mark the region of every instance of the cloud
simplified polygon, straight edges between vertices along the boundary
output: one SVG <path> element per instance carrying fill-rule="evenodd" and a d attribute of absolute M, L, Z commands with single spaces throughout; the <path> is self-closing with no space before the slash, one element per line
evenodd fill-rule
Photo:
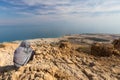
<path fill-rule="evenodd" d="M 85 29 L 93 31 L 94 30 L 98 30 L 105 31 L 109 29 L 112 31 L 115 30 L 119 32 L 119 29 L 118 29 L 120 25 L 119 20 L 120 22 L 120 0 L 0 0 L 0 26 L 3 25 L 40 25 L 42 24 L 46 26 L 52 26 L 61 27 L 59 28 L 65 27 L 67 32 L 68 27 L 69 28 L 71 28 L 71 32 L 74 29 L 78 30 L 79 33 L 79 29 Z M 43 27 L 45 26 L 40 26 Z"/>
<path fill-rule="evenodd" d="M 53 5 L 66 4 L 67 4 L 71 1 L 67 0 L 23 0 L 24 3 L 31 6 L 44 4 L 45 5 L 51 5 L 49 6 Z"/>
<path fill-rule="evenodd" d="M 54 14 L 63 15 L 76 14 L 83 15 L 85 14 L 92 15 L 96 13 L 103 14 L 105 13 L 110 14 L 115 12 L 119 13 L 120 9 L 120 1 L 118 0 L 0 0 L 1 4 L 5 4 L 5 6 L 3 5 L 0 6 L 0 11 L 2 6 L 2 10 L 5 9 L 10 10 L 15 12 L 13 13 L 19 14 L 23 13 L 23 15 L 31 14 L 38 15 L 49 15 Z"/>

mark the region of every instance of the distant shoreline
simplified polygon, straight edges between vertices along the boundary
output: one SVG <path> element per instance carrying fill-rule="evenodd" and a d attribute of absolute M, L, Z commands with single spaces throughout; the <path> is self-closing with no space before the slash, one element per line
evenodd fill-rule
<path fill-rule="evenodd" d="M 14 42 L 19 41 L 28 40 L 41 39 L 45 39 L 44 37 L 40 38 L 34 38 L 28 39 L 30 38 L 26 39 L 20 39 L 16 40 L 4 41 L 0 41 L 0 43 L 9 42 Z M 58 37 L 46 37 L 46 39 L 48 38 L 60 38 Z M 60 37 L 62 37 L 61 35 Z"/>
<path fill-rule="evenodd" d="M 30 38 L 26 39 L 20 39 L 16 40 L 4 41 L 0 41 L 0 43 L 13 42 L 19 42 L 25 40 L 30 40 L 43 39 L 51 39 L 49 38 L 53 39 L 51 38 L 55 39 L 53 38 L 58 38 L 70 36 L 86 36 L 84 35 L 89 36 L 97 36 L 97 35 L 102 37 L 103 36 L 110 36 L 120 38 L 120 34 L 116 34 L 102 33 L 82 33 L 80 34 L 67 34 L 56 37 L 46 37 L 38 38 L 34 38 L 28 39 Z"/>

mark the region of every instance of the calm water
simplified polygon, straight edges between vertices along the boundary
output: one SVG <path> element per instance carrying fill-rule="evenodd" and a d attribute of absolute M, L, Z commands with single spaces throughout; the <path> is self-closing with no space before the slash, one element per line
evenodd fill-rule
<path fill-rule="evenodd" d="M 75 28 L 77 27 L 71 27 L 70 25 L 66 25 L 67 27 L 64 26 L 63 28 L 61 23 L 61 25 L 55 25 L 51 26 L 47 25 L 41 25 L 37 26 L 31 25 L 27 26 L 29 25 L 25 26 L 0 26 L 0 42 L 12 41 L 19 40 L 33 39 L 38 38 L 53 38 L 62 36 L 68 34 L 73 34 L 88 33 L 99 33 L 99 31 L 95 29 L 88 28 L 82 27 L 84 28 L 80 27 Z"/>
<path fill-rule="evenodd" d="M 32 27 L 26 26 L 27 27 L 21 26 L 23 27 L 9 26 L 3 26 L 1 27 L 0 25 L 0 42 L 12 41 L 19 40 L 33 39 L 36 38 L 48 38 L 52 37 L 50 38 L 58 37 L 64 35 L 64 33 L 60 32 L 62 31 L 54 28 L 49 28 L 49 29 L 45 27 L 41 27 L 37 26 Z"/>

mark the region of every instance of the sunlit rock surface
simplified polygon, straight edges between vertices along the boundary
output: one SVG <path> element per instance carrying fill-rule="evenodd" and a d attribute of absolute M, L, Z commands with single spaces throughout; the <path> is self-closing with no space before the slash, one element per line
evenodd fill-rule
<path fill-rule="evenodd" d="M 28 40 L 31 43 L 32 47 L 35 51 L 36 52 L 32 61 L 31 61 L 26 65 L 23 66 L 18 69 L 15 69 L 13 65 L 13 56 L 14 50 L 20 45 L 18 44 L 22 41 L 9 42 L 1 43 L 0 46 L 0 80 L 120 80 L 120 56 L 113 53 L 115 48 L 113 44 L 110 43 L 115 39 L 119 38 L 119 35 L 98 35 L 94 34 L 90 35 L 86 34 L 84 35 L 72 35 L 66 36 L 59 38 L 52 38 Z M 101 54 L 105 54 L 105 56 L 101 56 Z M 104 45 L 106 44 L 111 44 L 109 45 Z M 90 50 L 92 49 L 93 51 Z M 109 56 L 107 55 L 110 54 Z"/>

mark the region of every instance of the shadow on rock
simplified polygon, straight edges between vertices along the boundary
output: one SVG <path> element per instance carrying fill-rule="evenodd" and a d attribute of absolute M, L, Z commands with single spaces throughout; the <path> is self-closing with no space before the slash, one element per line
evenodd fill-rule
<path fill-rule="evenodd" d="M 7 72 L 14 70 L 15 70 L 19 69 L 17 68 L 13 65 L 7 65 L 9 66 L 4 66 L 0 67 L 0 73 Z"/>

